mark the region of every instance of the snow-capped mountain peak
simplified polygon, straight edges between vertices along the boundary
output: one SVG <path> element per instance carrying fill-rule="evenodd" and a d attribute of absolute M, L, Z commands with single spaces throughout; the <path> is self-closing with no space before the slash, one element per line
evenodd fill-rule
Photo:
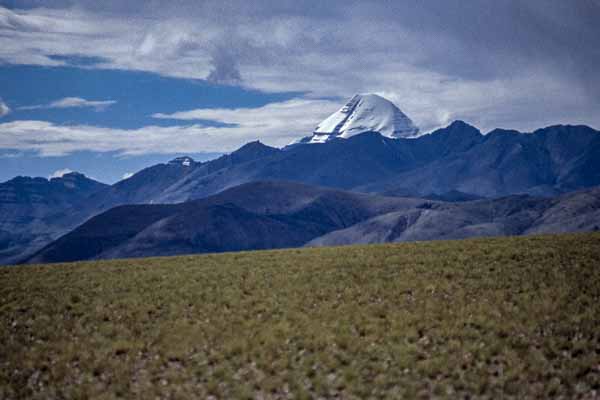
<path fill-rule="evenodd" d="M 310 143 L 322 143 L 335 137 L 346 138 L 368 131 L 374 131 L 391 138 L 401 138 L 414 137 L 418 134 L 419 130 L 410 119 L 400 109 L 387 99 L 374 94 L 356 94 L 345 105 L 320 123 L 315 130 Z"/>

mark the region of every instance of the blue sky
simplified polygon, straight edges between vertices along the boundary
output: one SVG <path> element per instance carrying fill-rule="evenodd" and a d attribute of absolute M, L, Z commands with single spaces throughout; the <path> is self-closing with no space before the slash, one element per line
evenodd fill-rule
<path fill-rule="evenodd" d="M 199 124 L 204 127 L 229 127 L 237 125 L 210 119 L 195 119 L 188 121 L 166 118 L 154 118 L 155 114 L 202 108 L 216 109 L 259 108 L 274 102 L 283 102 L 298 97 L 301 93 L 287 92 L 267 93 L 238 86 L 209 83 L 205 80 L 170 77 L 143 71 L 95 68 L 99 60 L 93 57 L 69 56 L 55 57 L 68 65 L 49 67 L 45 66 L 5 64 L 0 66 L 0 84 L 3 102 L 9 105 L 11 111 L 0 120 L 1 124 L 26 120 L 43 121 L 58 125 L 74 125 L 131 130 L 143 129 L 148 126 L 171 127 L 184 127 Z M 105 182 L 114 182 L 133 172 L 154 164 L 167 161 L 178 156 L 187 155 L 201 161 L 217 157 L 223 152 L 231 149 L 212 148 L 208 150 L 192 146 L 190 151 L 171 151 L 167 139 L 164 144 L 165 150 L 126 154 L 127 149 L 116 148 L 105 151 L 88 151 L 84 143 L 73 151 L 61 152 L 59 143 L 58 152 L 52 150 L 40 157 L 40 150 L 7 147 L 0 150 L 0 182 L 18 175 L 49 177 L 57 172 L 78 171 Z M 38 137 L 43 141 L 43 132 Z"/>
<path fill-rule="evenodd" d="M 136 71 L 101 69 L 92 68 L 95 64 L 84 62 L 85 68 L 78 67 L 82 61 L 81 57 L 75 58 L 76 63 L 70 63 L 72 57 L 65 57 L 60 59 L 71 65 L 50 67 L 25 65 L 0 65 L 0 84 L 3 100 L 10 105 L 12 112 L 3 118 L 2 122 L 30 119 L 49 121 L 55 123 L 83 124 L 128 129 L 135 129 L 154 124 L 162 126 L 181 125 L 175 120 L 152 118 L 155 113 L 170 113 L 197 108 L 217 108 L 260 107 L 273 102 L 280 102 L 297 97 L 300 93 L 265 93 L 236 86 L 217 85 L 209 83 L 204 80 L 194 80 L 161 76 L 154 73 Z M 78 98 L 103 103 L 98 106 L 82 104 L 78 107 L 62 107 L 52 106 L 52 102 L 67 98 Z M 215 121 L 198 121 L 207 126 L 224 126 Z"/>
<path fill-rule="evenodd" d="M 600 60 L 600 2 L 595 0 L 472 1 L 386 1 L 370 3 L 355 1 L 177 1 L 169 2 L 0 0 L 0 182 L 16 175 L 50 176 L 58 171 L 77 170 L 102 181 L 113 182 L 144 167 L 185 154 L 204 160 L 233 150 L 255 139 L 279 147 L 310 133 L 319 122 L 356 92 L 373 92 L 393 100 L 425 133 L 457 119 L 467 120 L 485 132 L 497 127 L 527 131 L 558 123 L 585 124 L 600 128 L 600 76 L 596 73 Z"/>

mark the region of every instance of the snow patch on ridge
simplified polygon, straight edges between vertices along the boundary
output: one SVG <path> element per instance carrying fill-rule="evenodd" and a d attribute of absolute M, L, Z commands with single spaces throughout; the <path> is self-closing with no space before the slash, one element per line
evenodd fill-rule
<path fill-rule="evenodd" d="M 178 157 L 168 162 L 171 165 L 181 165 L 185 167 L 188 167 L 192 165 L 192 164 L 196 162 L 190 157 Z"/>

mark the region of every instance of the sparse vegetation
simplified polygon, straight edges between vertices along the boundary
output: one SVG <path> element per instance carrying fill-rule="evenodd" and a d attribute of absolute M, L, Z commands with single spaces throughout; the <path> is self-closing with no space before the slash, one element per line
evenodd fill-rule
<path fill-rule="evenodd" d="M 248 399 L 475 397 L 490 398 L 593 398 L 600 395 L 600 234 L 586 234 L 273 251 L 0 268 L 0 399 L 96 398 L 225 398 Z"/>

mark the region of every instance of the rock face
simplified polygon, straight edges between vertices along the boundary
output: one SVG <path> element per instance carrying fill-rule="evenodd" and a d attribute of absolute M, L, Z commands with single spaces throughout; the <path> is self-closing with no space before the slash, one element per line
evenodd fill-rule
<path fill-rule="evenodd" d="M 315 130 L 313 136 L 308 138 L 307 142 L 314 143 L 322 143 L 335 138 L 347 138 L 365 132 L 377 132 L 387 137 L 394 138 L 407 138 L 414 137 L 418 134 L 419 130 L 410 119 L 400 109 L 387 99 L 374 94 L 356 94 L 343 107 L 320 123 Z"/>

